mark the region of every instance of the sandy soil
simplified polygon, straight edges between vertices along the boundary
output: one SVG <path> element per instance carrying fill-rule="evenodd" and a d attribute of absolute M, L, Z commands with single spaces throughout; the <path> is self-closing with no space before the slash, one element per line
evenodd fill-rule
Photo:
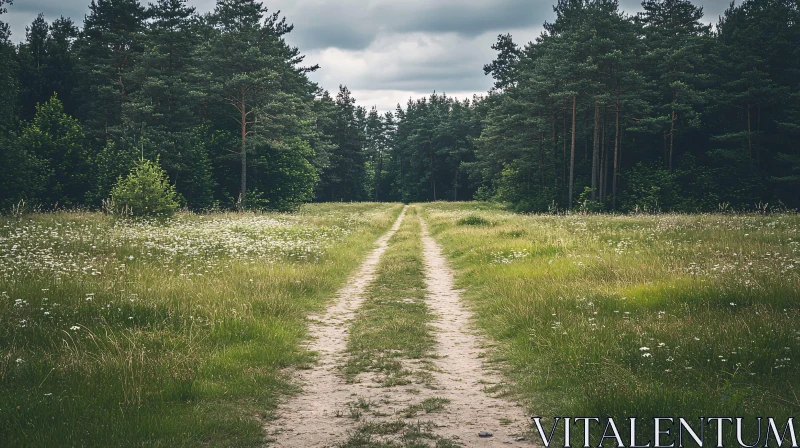
<path fill-rule="evenodd" d="M 331 447 L 344 442 L 355 428 L 368 422 L 395 422 L 402 419 L 408 423 L 429 422 L 432 432 L 439 436 L 448 438 L 465 447 L 532 446 L 531 442 L 518 440 L 527 428 L 528 418 L 521 405 L 494 396 L 486 390 L 503 389 L 500 377 L 483 363 L 485 340 L 473 330 L 469 311 L 462 306 L 458 292 L 453 287 L 453 276 L 437 244 L 429 235 L 424 221 L 422 225 L 423 257 L 426 268 L 427 304 L 437 318 L 432 326 L 437 342 L 435 353 L 427 360 L 404 360 L 403 365 L 417 381 L 410 384 L 388 387 L 382 386 L 383 378 L 373 374 L 361 374 L 356 382 L 348 384 L 338 370 L 346 363 L 347 327 L 363 300 L 364 292 L 374 278 L 380 256 L 386 250 L 388 241 L 399 227 L 405 213 L 405 209 L 390 231 L 379 239 L 376 247 L 324 316 L 320 316 L 310 324 L 311 340 L 307 347 L 319 354 L 319 363 L 311 370 L 300 371 L 296 374 L 304 392 L 285 403 L 278 410 L 280 418 L 267 426 L 268 435 L 278 447 Z M 404 419 L 401 412 L 411 405 L 419 405 L 424 399 L 437 397 L 450 400 L 440 412 L 423 413 Z M 358 419 L 348 417 L 349 404 L 358 400 L 371 404 Z M 477 435 L 482 431 L 492 433 L 492 437 L 482 439 Z"/>

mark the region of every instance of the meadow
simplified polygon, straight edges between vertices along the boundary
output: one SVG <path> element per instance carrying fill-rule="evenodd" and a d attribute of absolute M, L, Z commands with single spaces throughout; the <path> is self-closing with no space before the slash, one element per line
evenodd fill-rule
<path fill-rule="evenodd" d="M 265 442 L 263 422 L 269 420 L 281 397 L 295 392 L 286 372 L 309 365 L 314 355 L 299 347 L 306 335 L 306 315 L 321 310 L 372 247 L 375 239 L 389 228 L 403 207 L 395 204 L 306 205 L 294 214 L 181 214 L 171 221 L 159 223 L 119 222 L 101 214 L 64 212 L 0 218 L 0 436 L 4 446 L 256 446 Z"/>
<path fill-rule="evenodd" d="M 789 418 L 800 412 L 800 216 L 795 214 L 615 215 L 520 215 L 488 203 L 432 203 L 411 207 L 400 230 L 395 234 L 348 332 L 347 359 L 339 372 L 351 383 L 361 374 L 377 374 L 386 387 L 422 380 L 404 371 L 401 359 L 423 360 L 435 350 L 425 289 L 418 216 L 424 219 L 456 271 L 457 282 L 480 327 L 492 340 L 493 365 L 503 366 L 512 394 L 522 399 L 531 413 L 542 416 L 674 417 L 725 416 Z M 291 214 L 181 214 L 168 222 L 121 222 L 101 214 L 64 212 L 0 218 L 0 438 L 5 446 L 258 446 L 268 442 L 264 425 L 273 420 L 279 402 L 300 391 L 290 380 L 293 369 L 314 367 L 315 356 L 303 347 L 309 313 L 321 312 L 401 212 L 401 204 L 313 204 Z M 365 421 L 347 443 L 356 444 L 373 424 Z M 753 441 L 755 428 L 745 426 L 745 441 Z M 408 408 L 412 417 L 429 409 Z M 414 431 L 397 423 L 396 431 Z"/>
<path fill-rule="evenodd" d="M 422 214 L 457 271 L 457 281 L 483 329 L 500 344 L 495 357 L 504 362 L 515 393 L 522 397 L 534 414 L 544 416 L 678 417 L 747 416 L 745 432 L 747 444 L 755 440 L 755 416 L 774 417 L 783 422 L 800 412 L 800 217 L 794 213 L 770 216 L 723 214 L 699 215 L 576 215 L 562 216 L 510 214 L 497 205 L 481 203 L 435 203 L 422 206 Z"/>

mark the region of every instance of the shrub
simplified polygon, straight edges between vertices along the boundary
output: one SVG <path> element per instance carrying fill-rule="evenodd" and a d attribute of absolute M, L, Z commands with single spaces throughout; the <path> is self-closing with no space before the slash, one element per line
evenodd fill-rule
<path fill-rule="evenodd" d="M 166 174 L 157 162 L 141 159 L 135 165 L 126 178 L 120 178 L 112 189 L 109 209 L 118 216 L 147 217 L 171 217 L 179 207 L 178 197 L 173 185 L 170 184 Z"/>
<path fill-rule="evenodd" d="M 492 223 L 480 216 L 476 215 L 469 215 L 458 220 L 457 225 L 475 226 L 490 226 Z"/>

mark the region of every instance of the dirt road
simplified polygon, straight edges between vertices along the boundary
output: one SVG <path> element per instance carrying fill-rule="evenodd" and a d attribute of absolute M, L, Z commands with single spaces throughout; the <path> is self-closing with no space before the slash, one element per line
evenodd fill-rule
<path fill-rule="evenodd" d="M 435 352 L 426 360 L 402 360 L 404 368 L 422 374 L 415 376 L 424 380 L 387 387 L 377 375 L 360 375 L 357 381 L 347 382 L 340 370 L 347 360 L 348 325 L 356 316 L 367 289 L 374 280 L 381 256 L 406 217 L 406 207 L 389 231 L 377 241 L 376 246 L 325 314 L 314 318 L 309 327 L 311 338 L 307 348 L 318 353 L 318 363 L 310 370 L 299 371 L 296 376 L 304 392 L 281 404 L 278 420 L 268 423 L 266 430 L 276 447 L 294 447 L 419 446 L 427 440 L 433 446 L 493 447 L 498 446 L 534 446 L 522 438 L 528 427 L 528 418 L 523 408 L 517 403 L 492 395 L 503 388 L 501 376 L 484 365 L 486 340 L 472 328 L 470 311 L 463 306 L 458 292 L 453 287 L 453 275 L 438 245 L 428 233 L 426 224 L 421 221 L 422 257 L 425 266 L 426 304 L 435 318 L 431 328 L 436 340 Z M 430 409 L 435 403 L 437 412 Z"/>

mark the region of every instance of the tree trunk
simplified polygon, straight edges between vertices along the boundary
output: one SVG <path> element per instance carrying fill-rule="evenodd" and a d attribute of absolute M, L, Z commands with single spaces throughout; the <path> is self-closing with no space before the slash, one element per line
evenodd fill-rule
<path fill-rule="evenodd" d="M 572 117 L 572 126 L 571 149 L 570 157 L 569 180 L 568 209 L 572 209 L 573 203 L 574 175 L 575 152 L 576 142 L 576 118 L 577 96 L 573 96 Z"/>
<path fill-rule="evenodd" d="M 669 144 L 668 165 L 668 170 L 672 173 L 673 165 L 673 158 L 674 138 L 676 115 L 674 108 L 671 114 L 671 121 L 670 140 Z"/>
<path fill-rule="evenodd" d="M 378 156 L 378 169 L 376 174 L 375 191 L 375 202 L 379 202 L 380 175 L 381 176 L 383 160 L 382 153 L 382 151 L 379 151 Z"/>
<path fill-rule="evenodd" d="M 594 130 L 593 141 L 592 162 L 591 185 L 591 192 L 590 197 L 593 201 L 597 198 L 598 184 L 599 155 L 600 143 L 599 114 L 600 116 L 599 103 L 596 98 L 594 109 Z"/>
<path fill-rule="evenodd" d="M 748 148 L 751 159 L 755 159 L 755 156 L 753 152 L 752 138 L 751 129 L 751 106 L 752 105 L 748 104 L 746 109 L 747 115 L 747 121 L 748 143 Z"/>
<path fill-rule="evenodd" d="M 602 121 L 602 129 L 600 159 L 600 177 L 599 181 L 600 195 L 600 200 L 605 202 L 607 186 L 607 178 L 608 168 L 607 170 L 608 160 L 606 142 L 607 107 L 605 107 L 603 112 Z"/>
<path fill-rule="evenodd" d="M 430 160 L 431 180 L 433 197 L 433 201 L 436 202 L 436 192 L 435 177 L 434 164 L 432 147 L 432 143 L 429 137 L 429 156 Z"/>
<path fill-rule="evenodd" d="M 540 182 L 540 186 L 544 186 L 545 182 L 544 177 L 544 158 L 543 137 L 543 133 L 540 129 L 539 154 L 539 162 Z M 540 119 L 540 126 L 541 122 L 542 112 L 540 111 L 539 115 Z"/>
<path fill-rule="evenodd" d="M 620 122 L 619 118 L 620 114 L 620 105 L 617 99 L 616 106 L 615 129 L 615 137 L 614 158 L 613 167 L 612 190 L 612 210 L 616 210 L 617 186 L 617 178 L 619 163 L 619 155 L 620 133 Z"/>
<path fill-rule="evenodd" d="M 563 188 L 567 188 L 567 174 L 568 170 L 567 155 L 567 113 L 565 109 L 564 113 L 563 128 L 563 159 L 563 175 L 562 180 Z"/>
<path fill-rule="evenodd" d="M 245 206 L 247 186 L 246 185 L 247 165 L 246 148 L 247 126 L 246 99 L 244 94 L 242 94 L 240 106 L 241 118 L 241 175 L 240 192 L 237 207 L 239 211 L 243 210 Z"/>
<path fill-rule="evenodd" d="M 757 131 L 756 136 L 755 149 L 757 166 L 760 170 L 761 163 L 760 148 L 760 133 L 761 129 L 760 125 L 761 121 L 761 117 L 760 104 L 757 104 Z"/>
<path fill-rule="evenodd" d="M 588 161 L 589 147 L 589 138 L 588 133 L 584 133 L 584 161 Z M 588 117 L 584 120 L 584 125 L 585 129 L 588 129 L 590 125 L 590 121 Z"/>
<path fill-rule="evenodd" d="M 551 141 L 553 145 L 553 150 L 554 176 L 553 180 L 554 180 L 553 188 L 557 190 L 558 186 L 557 157 L 556 155 L 557 153 L 558 143 L 557 139 L 556 126 L 556 116 L 555 113 L 552 117 L 552 124 Z"/>
<path fill-rule="evenodd" d="M 461 161 L 459 160 L 458 164 L 456 167 L 454 182 L 454 201 L 457 201 L 458 179 Z M 455 151 L 457 155 L 458 153 L 458 138 L 455 138 Z"/>
<path fill-rule="evenodd" d="M 454 201 L 458 201 L 457 190 L 458 192 L 458 179 L 460 166 L 460 162 L 459 164 L 456 168 L 455 174 L 454 191 Z"/>

